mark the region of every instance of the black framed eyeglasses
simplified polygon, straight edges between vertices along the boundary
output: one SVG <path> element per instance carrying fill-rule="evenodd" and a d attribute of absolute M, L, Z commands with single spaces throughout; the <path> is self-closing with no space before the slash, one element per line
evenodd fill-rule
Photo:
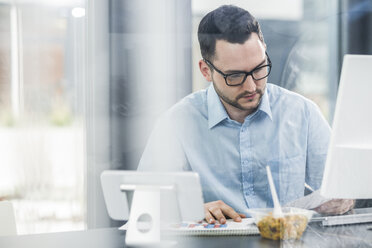
<path fill-rule="evenodd" d="M 207 64 L 223 76 L 227 85 L 230 86 L 238 86 L 243 84 L 248 76 L 250 75 L 256 81 L 261 80 L 269 76 L 272 66 L 271 60 L 270 59 L 267 53 L 265 52 L 267 59 L 267 64 L 259 66 L 255 68 L 251 71 L 250 72 L 240 71 L 228 74 L 223 73 L 223 72 L 214 66 L 211 62 L 206 59 L 203 59 Z"/>

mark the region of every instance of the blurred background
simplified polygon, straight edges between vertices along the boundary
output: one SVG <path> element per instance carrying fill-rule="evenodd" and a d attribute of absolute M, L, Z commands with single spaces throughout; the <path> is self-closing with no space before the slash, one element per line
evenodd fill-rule
<path fill-rule="evenodd" d="M 223 4 L 233 4 L 247 9 L 259 20 L 273 65 L 273 69 L 268 81 L 304 95 L 317 103 L 328 121 L 332 121 L 343 54 L 372 54 L 372 0 L 281 0 L 249 0 L 233 1 L 209 0 L 0 0 L 0 200 L 11 200 L 15 209 L 18 234 L 26 234 L 78 230 L 116 225 L 107 215 L 99 178 L 101 172 L 106 169 L 136 169 L 140 157 L 155 120 L 160 114 L 187 94 L 209 86 L 198 70 L 198 62 L 201 58 L 197 38 L 197 27 L 202 17 L 208 12 Z"/>

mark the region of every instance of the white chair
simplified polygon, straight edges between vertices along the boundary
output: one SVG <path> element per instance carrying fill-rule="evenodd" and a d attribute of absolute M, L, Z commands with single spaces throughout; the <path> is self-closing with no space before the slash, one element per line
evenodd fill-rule
<path fill-rule="evenodd" d="M 0 236 L 13 235 L 17 235 L 17 234 L 14 211 L 11 202 L 7 201 L 0 201 Z"/>

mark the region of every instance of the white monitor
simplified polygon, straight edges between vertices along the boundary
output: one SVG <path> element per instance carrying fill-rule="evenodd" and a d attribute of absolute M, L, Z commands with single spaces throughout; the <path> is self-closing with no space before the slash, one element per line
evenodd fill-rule
<path fill-rule="evenodd" d="M 201 186 L 198 174 L 193 172 L 150 172 L 128 171 L 110 170 L 112 171 L 104 171 L 101 175 L 101 180 L 104 197 L 109 216 L 113 219 L 118 220 L 128 220 L 128 227 L 126 235 L 126 241 L 127 245 L 135 245 L 152 244 L 160 242 L 160 228 L 165 222 L 166 224 L 183 221 L 198 221 L 204 219 L 204 213 L 203 200 Z M 134 191 L 130 211 L 128 200 L 128 191 Z"/>
<path fill-rule="evenodd" d="M 334 117 L 332 131 L 321 189 L 320 194 L 328 198 L 363 199 L 372 198 L 372 91 L 372 55 L 345 55 L 342 68 Z"/>
<path fill-rule="evenodd" d="M 177 202 L 169 202 L 164 204 L 178 205 L 179 209 L 179 217 L 181 221 L 192 221 L 204 219 L 203 201 L 202 192 L 198 174 L 193 172 L 143 172 L 135 171 L 113 170 L 106 170 L 101 175 L 101 182 L 107 209 L 110 217 L 116 220 L 128 220 L 129 216 L 129 210 L 127 194 L 125 189 L 121 189 L 123 184 L 124 185 L 142 186 L 147 185 L 151 187 L 156 186 L 164 186 L 163 191 L 165 197 L 168 195 L 173 199 L 167 199 L 167 201 L 174 200 Z M 168 194 L 166 186 L 171 186 L 170 185 L 174 185 L 176 189 Z M 126 188 L 130 191 L 130 186 Z M 173 193 L 175 198 L 172 197 Z"/>

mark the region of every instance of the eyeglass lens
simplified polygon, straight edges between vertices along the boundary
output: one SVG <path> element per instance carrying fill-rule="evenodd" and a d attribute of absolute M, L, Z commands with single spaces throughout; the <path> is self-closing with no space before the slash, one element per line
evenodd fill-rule
<path fill-rule="evenodd" d="M 246 78 L 246 73 L 234 73 L 236 74 L 232 74 L 226 77 L 227 83 L 230 85 L 235 85 L 242 84 L 243 82 Z M 263 66 L 259 68 L 258 68 L 252 72 L 252 76 L 254 80 L 259 80 L 264 78 L 268 76 L 270 71 L 270 67 L 268 64 L 267 66 Z"/>

